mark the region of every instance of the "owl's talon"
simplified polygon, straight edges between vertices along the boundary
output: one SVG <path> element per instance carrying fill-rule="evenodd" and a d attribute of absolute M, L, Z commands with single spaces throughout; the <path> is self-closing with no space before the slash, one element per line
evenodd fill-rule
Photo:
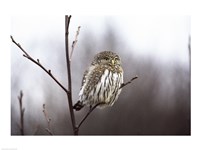
<path fill-rule="evenodd" d="M 81 110 L 84 106 L 81 101 L 79 101 L 73 106 L 73 110 L 74 109 L 77 111 Z"/>

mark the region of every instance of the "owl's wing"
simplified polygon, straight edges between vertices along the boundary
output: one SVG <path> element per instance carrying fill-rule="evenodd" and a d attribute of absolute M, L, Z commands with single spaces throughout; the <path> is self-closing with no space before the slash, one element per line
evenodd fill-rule
<path fill-rule="evenodd" d="M 85 72 L 84 72 L 82 81 L 81 90 L 79 94 L 79 96 L 83 94 L 83 89 L 82 89 L 84 84 L 86 84 L 87 79 L 86 81 L 88 75 L 89 69 L 89 67 L 86 71 L 85 69 Z M 79 100 L 73 107 L 73 110 L 74 108 L 77 112 L 78 111 L 84 107 L 83 102 Z"/>
<path fill-rule="evenodd" d="M 89 67 L 85 72 L 83 76 L 82 84 L 81 91 L 80 89 L 79 95 L 88 95 L 88 94 L 98 83 L 101 79 L 101 77 L 104 72 L 104 70 L 105 68 L 100 65 L 93 65 Z M 84 97 L 83 99 L 85 99 Z"/>
<path fill-rule="evenodd" d="M 81 87 L 85 84 L 87 75 L 88 75 L 89 69 L 89 67 L 86 71 L 85 69 L 85 73 L 84 71 L 82 82 Z"/>
<path fill-rule="evenodd" d="M 92 70 L 88 72 L 87 80 L 88 78 L 87 82 L 86 87 L 87 85 L 86 89 L 88 92 L 95 88 L 95 85 L 96 87 L 99 81 L 100 81 L 103 73 L 104 73 L 105 69 L 105 68 L 100 65 L 96 65 Z"/>

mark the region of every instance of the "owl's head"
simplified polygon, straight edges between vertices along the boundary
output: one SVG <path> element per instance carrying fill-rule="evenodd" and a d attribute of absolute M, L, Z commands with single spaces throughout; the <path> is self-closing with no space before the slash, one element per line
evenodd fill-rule
<path fill-rule="evenodd" d="M 115 53 L 110 51 L 105 51 L 101 52 L 95 55 L 94 59 L 92 63 L 93 65 L 98 64 L 104 65 L 103 64 L 112 66 L 117 65 L 121 66 L 119 65 L 121 65 L 121 61 L 119 56 Z"/>

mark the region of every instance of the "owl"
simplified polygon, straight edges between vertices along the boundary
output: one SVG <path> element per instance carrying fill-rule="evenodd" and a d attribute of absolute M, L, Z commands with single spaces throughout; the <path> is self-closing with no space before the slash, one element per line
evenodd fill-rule
<path fill-rule="evenodd" d="M 119 56 L 115 53 L 110 51 L 104 51 L 95 55 L 95 56 L 90 66 L 85 72 L 83 76 L 81 89 L 80 89 L 78 102 L 73 106 L 74 109 L 78 111 L 86 105 L 91 107 L 100 104 L 96 107 L 98 108 L 104 108 L 108 106 L 112 106 L 118 98 L 119 95 L 121 91 L 121 85 L 123 82 L 123 70 L 121 64 L 121 60 Z"/>

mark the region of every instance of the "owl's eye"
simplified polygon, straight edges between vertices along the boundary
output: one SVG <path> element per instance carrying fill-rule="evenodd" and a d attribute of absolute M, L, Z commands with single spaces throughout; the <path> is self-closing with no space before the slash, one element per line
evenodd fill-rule
<path fill-rule="evenodd" d="M 105 57 L 105 60 L 109 60 L 109 58 L 107 57 Z"/>
<path fill-rule="evenodd" d="M 119 61 L 119 57 L 115 57 L 114 59 L 118 61 Z"/>

